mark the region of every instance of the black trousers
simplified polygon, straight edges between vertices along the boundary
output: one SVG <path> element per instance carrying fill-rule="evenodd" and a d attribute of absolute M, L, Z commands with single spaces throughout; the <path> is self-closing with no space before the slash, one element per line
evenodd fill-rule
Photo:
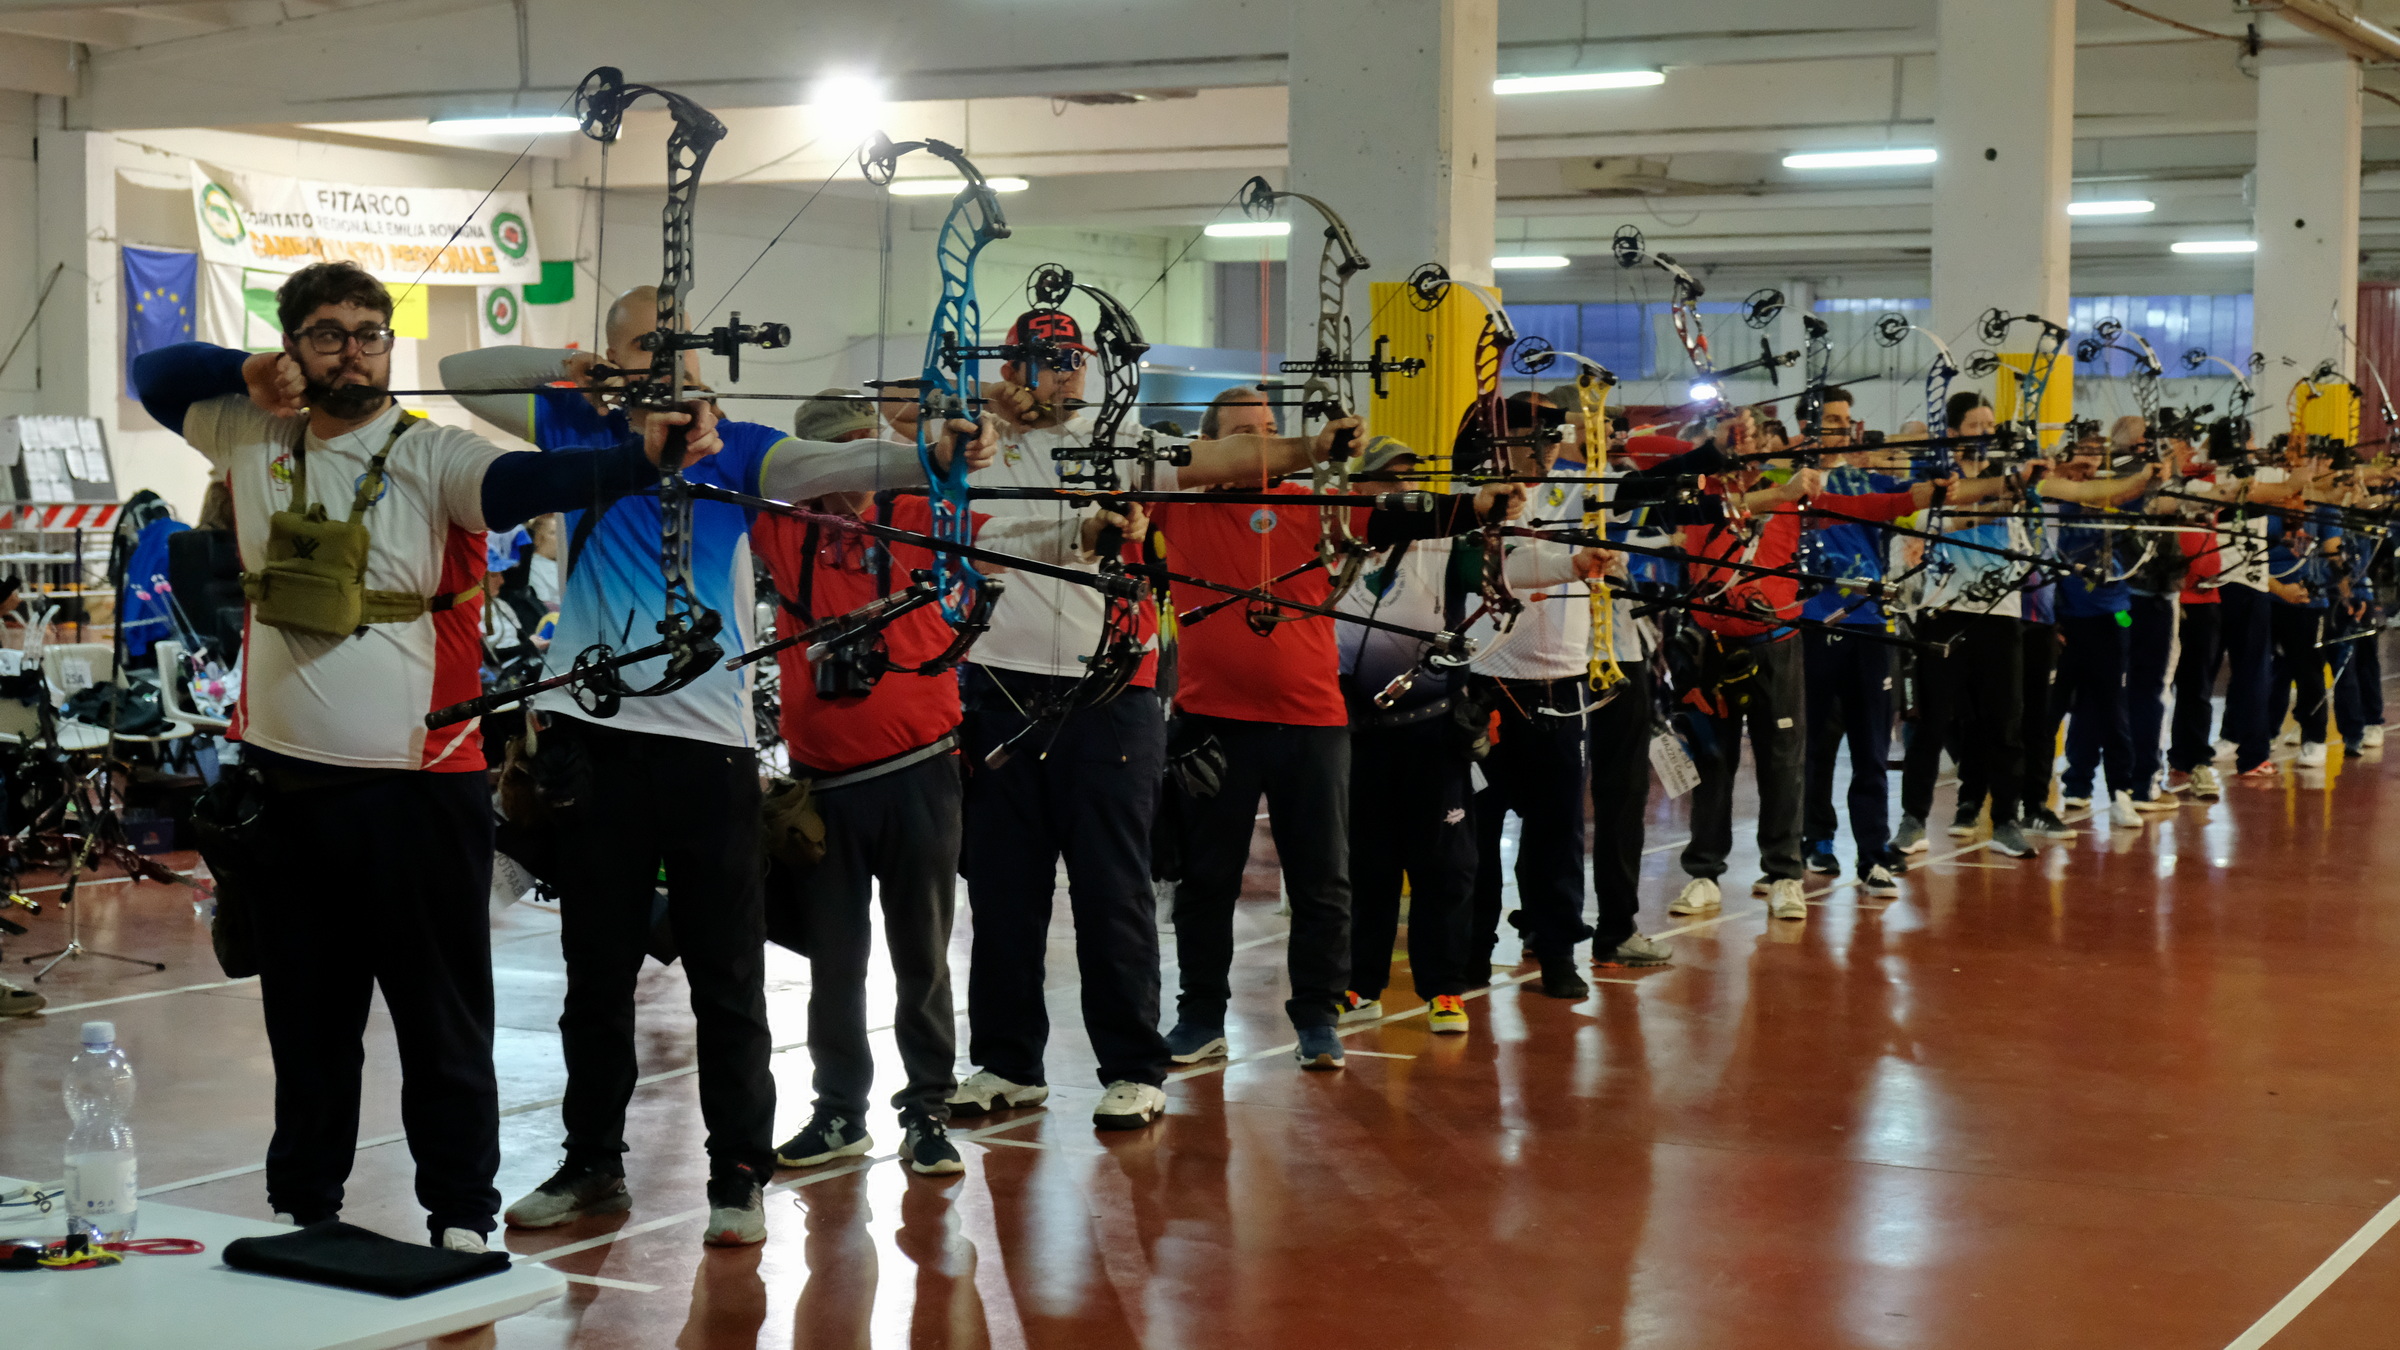
<path fill-rule="evenodd" d="M 560 1022 L 568 1074 L 563 1111 L 569 1160 L 604 1167 L 621 1166 L 626 1110 L 638 1076 L 635 1003 L 637 978 L 648 951 L 658 880 L 663 867 L 669 920 L 685 971 L 694 1018 L 700 1101 L 712 1174 L 746 1165 L 762 1178 L 772 1173 L 775 1094 L 763 984 L 765 930 L 757 768 L 751 751 L 691 739 L 626 731 L 560 716 L 544 736 L 574 742 L 588 758 L 592 777 L 577 806 L 566 814 L 560 891 L 567 988 Z"/>
<path fill-rule="evenodd" d="M 1733 797 L 1745 728 L 1752 748 L 1759 804 L 1757 838 L 1764 874 L 1773 879 L 1798 879 L 1802 876 L 1801 853 L 1804 690 L 1800 642 L 1787 639 L 1753 647 L 1758 666 L 1749 707 L 1732 717 L 1718 718 L 1686 711 L 1684 717 L 1700 779 L 1691 804 L 1691 838 L 1680 859 L 1689 877 L 1715 879 L 1723 874 L 1732 843 Z"/>
<path fill-rule="evenodd" d="M 2279 731 L 2287 710 L 2297 719 L 2304 742 L 2321 743 L 2326 740 L 2329 706 L 2325 677 L 2326 653 L 2317 650 L 2326 611 L 2272 601 L 2270 626 L 2273 654 L 2266 723 L 2269 740 Z"/>
<path fill-rule="evenodd" d="M 2133 791 L 2137 797 L 2146 797 L 2159 787 L 2166 717 L 2165 692 L 2169 676 L 2169 661 L 2175 645 L 2178 605 L 2175 596 L 2132 595 L 2126 692 L 2131 743 Z"/>
<path fill-rule="evenodd" d="M 2104 767 L 2107 791 L 2133 791 L 2137 788 L 2128 702 L 2128 679 L 2131 627 L 2110 614 L 2061 618 L 2058 625 L 2065 640 L 2053 702 L 2071 714 L 2068 726 L 2066 771 L 2061 785 L 2068 796 L 2091 797 L 2096 773 Z"/>
<path fill-rule="evenodd" d="M 1648 663 L 1628 663 L 1621 666 L 1628 682 L 1589 714 L 1589 739 L 1594 915 L 1591 934 L 1595 955 L 1605 955 L 1635 933 L 1652 772 L 1648 756 L 1654 727 L 1653 680 Z"/>
<path fill-rule="evenodd" d="M 1186 866 L 1173 905 L 1179 972 L 1178 1020 L 1198 1026 L 1223 1027 L 1229 1000 L 1234 912 L 1253 838 L 1257 805 L 1263 796 L 1292 911 L 1286 958 L 1291 994 L 1285 1006 L 1294 1027 L 1334 1025 L 1349 978 L 1351 901 L 1349 862 L 1350 731 L 1346 726 L 1302 726 L 1192 716 L 1195 728 L 1215 735 L 1227 756 L 1221 789 L 1209 798 L 1183 801 Z"/>
<path fill-rule="evenodd" d="M 1448 713 L 1421 722 L 1392 728 L 1352 727 L 1350 852 L 1353 897 L 1350 987 L 1366 999 L 1378 999 L 1389 983 L 1404 877 L 1409 891 L 1409 956 L 1415 991 L 1422 999 L 1461 994 L 1488 981 L 1488 965 L 1479 966 L 1468 937 L 1476 860 L 1470 768 Z"/>
<path fill-rule="evenodd" d="M 1028 727 L 1024 707 L 1073 681 L 969 665 L 965 686 L 966 816 L 962 865 L 975 927 L 969 978 L 970 1059 L 1016 1084 L 1047 1084 L 1044 1057 L 1050 1026 L 1043 988 L 1057 865 L 1065 858 L 1084 1017 L 1102 1085 L 1118 1081 L 1162 1084 L 1170 1061 L 1159 1027 L 1160 963 L 1149 842 L 1164 766 L 1165 726 L 1159 698 L 1151 689 L 1131 688 L 1105 704 L 1075 711 L 1052 730 L 1037 729 L 1020 742 L 1002 768 L 987 767 L 988 753 Z"/>
<path fill-rule="evenodd" d="M 1488 787 L 1476 796 L 1477 866 L 1469 944 L 1476 958 L 1488 964 L 1497 939 L 1502 901 L 1501 848 L 1506 814 L 1514 812 L 1521 820 L 1516 868 L 1522 923 L 1529 950 L 1556 961 L 1593 932 L 1584 921 L 1584 797 L 1587 778 L 1585 718 L 1578 710 L 1587 696 L 1583 676 L 1553 681 L 1503 681 L 1477 677 L 1475 684 L 1495 700 L 1500 719 L 1499 738 L 1481 765 Z"/>
<path fill-rule="evenodd" d="M 2384 720 L 2382 663 L 2378 646 L 2381 630 L 2379 617 L 2369 617 L 2359 622 L 2373 625 L 2372 635 L 2343 642 L 2329 651 L 2337 674 L 2334 709 L 2337 726 L 2346 741 L 2354 745 L 2367 725 L 2381 726 Z M 2359 623 L 2346 623 L 2346 631 L 2356 632 Z"/>
<path fill-rule="evenodd" d="M 2062 635 L 2056 624 L 2025 623 L 2022 634 L 2022 702 L 2024 723 L 2022 769 L 2018 789 L 2019 810 L 2026 815 L 2047 808 L 2058 755 L 2059 730 L 2066 711 L 2059 691 L 2064 648 Z M 1985 785 L 1962 778 L 1962 801 L 1979 800 Z"/>
<path fill-rule="evenodd" d="M 820 792 L 813 797 L 826 828 L 826 855 L 815 867 L 801 870 L 778 865 L 768 873 L 771 906 L 793 918 L 797 946 L 811 961 L 808 1033 L 816 1111 L 857 1121 L 866 1113 L 873 1074 L 865 998 L 873 931 L 872 901 L 879 895 L 895 983 L 894 1032 L 907 1080 L 891 1101 L 900 1112 L 945 1120 L 954 1079 L 955 1027 L 948 956 L 961 834 L 962 789 L 958 756 L 952 752 L 873 779 Z"/>
<path fill-rule="evenodd" d="M 2170 769 L 2185 773 L 2214 761 L 2214 746 L 2210 735 L 2213 686 L 2221 652 L 2222 603 L 2180 604 L 2180 649 L 2173 678 L 2175 697 L 2168 762 Z"/>
<path fill-rule="evenodd" d="M 1992 818 L 1996 824 L 2020 819 L 2019 787 L 2024 770 L 2025 624 L 2013 616 L 1936 612 L 1917 620 L 1913 633 L 1922 640 L 1949 644 L 1947 655 L 1920 654 L 1917 664 L 1918 717 L 1906 751 L 1902 779 L 1902 811 L 1922 822 L 1930 820 L 1943 748 L 1955 746 L 1960 762 L 1959 814 L 1979 809 L 1986 795 L 1991 796 Z"/>
<path fill-rule="evenodd" d="M 1847 740 L 1852 764 L 1846 798 L 1858 872 L 1886 861 L 1890 839 L 1887 787 L 1893 677 L 1893 648 L 1877 640 L 1809 631 L 1802 634 L 1806 715 L 1803 831 L 1806 848 L 1831 851 L 1839 826 L 1833 802 L 1835 763 L 1839 747 Z"/>
<path fill-rule="evenodd" d="M 2246 771 L 2268 760 L 2282 717 L 2268 717 L 2273 647 L 2270 612 L 2276 604 L 2263 590 L 2231 584 L 2221 587 L 2222 643 L 2228 666 L 2225 706 L 2219 736 L 2236 744 L 2236 771 Z"/>
<path fill-rule="evenodd" d="M 275 1074 L 274 1131 L 266 1159 L 267 1196 L 273 1209 L 309 1223 L 339 1213 L 358 1138 L 364 1036 L 373 992 L 382 988 L 402 1066 L 401 1113 L 416 1171 L 416 1195 L 435 1237 L 451 1226 L 489 1234 L 500 1204 L 493 1182 L 500 1158 L 493 1046 L 494 1008 L 488 912 L 493 826 L 485 774 L 401 772 L 300 791 L 270 792 L 261 826 L 268 840 L 257 895 L 262 1007 Z"/>

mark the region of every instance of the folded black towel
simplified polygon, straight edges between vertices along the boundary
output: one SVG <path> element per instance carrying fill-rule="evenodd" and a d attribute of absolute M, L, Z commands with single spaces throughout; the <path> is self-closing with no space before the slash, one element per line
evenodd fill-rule
<path fill-rule="evenodd" d="M 399 1297 L 408 1297 L 506 1270 L 511 1262 L 506 1252 L 466 1253 L 400 1241 L 335 1219 L 277 1236 L 238 1238 L 222 1251 L 227 1264 L 236 1269 Z"/>

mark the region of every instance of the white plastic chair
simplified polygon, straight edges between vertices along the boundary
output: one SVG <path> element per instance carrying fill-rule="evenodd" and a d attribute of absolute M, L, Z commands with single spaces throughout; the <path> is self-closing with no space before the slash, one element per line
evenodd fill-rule
<path fill-rule="evenodd" d="M 46 645 L 40 656 L 53 701 L 62 708 L 70 698 L 85 689 L 117 680 L 113 645 L 102 643 L 68 643 Z M 115 738 L 121 742 L 148 744 L 184 739 L 196 734 L 197 726 L 169 711 L 169 724 L 162 732 L 140 735 L 119 731 Z M 94 724 L 61 719 L 62 745 L 69 726 L 91 728 Z M 98 725 L 102 745 L 107 741 L 108 728 Z"/>
<path fill-rule="evenodd" d="M 169 640 L 160 640 L 154 644 L 159 682 L 162 693 L 162 707 L 171 721 L 189 724 L 202 731 L 223 732 L 230 728 L 230 720 L 200 712 L 184 703 L 183 681 L 177 676 L 184 652 L 179 643 Z"/>

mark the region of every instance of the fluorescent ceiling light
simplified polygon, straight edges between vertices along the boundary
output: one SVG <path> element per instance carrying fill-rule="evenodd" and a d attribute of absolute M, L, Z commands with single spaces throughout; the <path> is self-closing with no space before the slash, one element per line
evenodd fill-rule
<path fill-rule="evenodd" d="M 580 121 L 572 116 L 532 114 L 519 116 L 436 118 L 429 123 L 432 129 L 459 135 L 498 135 L 525 136 L 571 132 L 579 129 Z"/>
<path fill-rule="evenodd" d="M 1495 270 L 1547 270 L 1564 268 L 1570 265 L 1570 259 L 1561 255 L 1519 255 L 1493 258 L 1492 265 Z"/>
<path fill-rule="evenodd" d="M 1784 167 L 1795 169 L 1821 169 L 1918 165 L 1934 163 L 1938 153 L 1932 148 L 1892 149 L 1796 153 L 1785 156 L 1781 162 Z"/>
<path fill-rule="evenodd" d="M 2075 216 L 2110 216 L 2144 214 L 2155 210 L 2155 202 L 2143 199 L 2072 201 L 2066 207 L 2068 214 Z"/>
<path fill-rule="evenodd" d="M 1716 384 L 1703 381 L 1692 384 L 1687 392 L 1691 402 L 1706 402 L 1716 399 L 1721 391 Z"/>
<path fill-rule="evenodd" d="M 1291 229 L 1290 223 L 1282 221 L 1258 221 L 1254 222 L 1226 222 L 1207 225 L 1203 231 L 1206 236 L 1219 238 L 1272 237 L 1288 236 Z"/>
<path fill-rule="evenodd" d="M 2171 251 L 2178 254 L 2246 254 L 2255 252 L 2258 244 L 2253 240 L 2189 240 L 2173 242 Z"/>
<path fill-rule="evenodd" d="M 1494 80 L 1493 93 L 1503 96 L 1573 91 L 1618 89 L 1657 86 L 1666 80 L 1663 72 L 1652 70 L 1571 73 L 1555 75 L 1502 77 Z"/>
<path fill-rule="evenodd" d="M 956 178 L 935 179 L 899 179 L 890 184 L 891 194 L 898 196 L 953 196 L 965 186 L 965 180 Z M 986 178 L 986 183 L 993 191 L 1003 193 L 1023 191 L 1029 186 L 1028 180 L 1018 177 L 1002 177 Z"/>
<path fill-rule="evenodd" d="M 885 90 L 882 82 L 870 76 L 850 73 L 828 75 L 816 81 L 811 90 L 810 102 L 814 104 L 849 105 L 881 105 L 885 100 Z"/>

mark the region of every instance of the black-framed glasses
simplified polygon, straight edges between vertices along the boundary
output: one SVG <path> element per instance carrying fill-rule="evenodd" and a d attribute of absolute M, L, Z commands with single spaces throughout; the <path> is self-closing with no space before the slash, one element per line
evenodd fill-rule
<path fill-rule="evenodd" d="M 396 334 L 389 326 L 373 325 L 350 331 L 333 324 L 323 324 L 306 329 L 295 335 L 305 341 L 315 354 L 332 355 L 340 353 L 353 341 L 357 343 L 361 354 L 371 356 L 384 354 L 390 351 Z"/>

